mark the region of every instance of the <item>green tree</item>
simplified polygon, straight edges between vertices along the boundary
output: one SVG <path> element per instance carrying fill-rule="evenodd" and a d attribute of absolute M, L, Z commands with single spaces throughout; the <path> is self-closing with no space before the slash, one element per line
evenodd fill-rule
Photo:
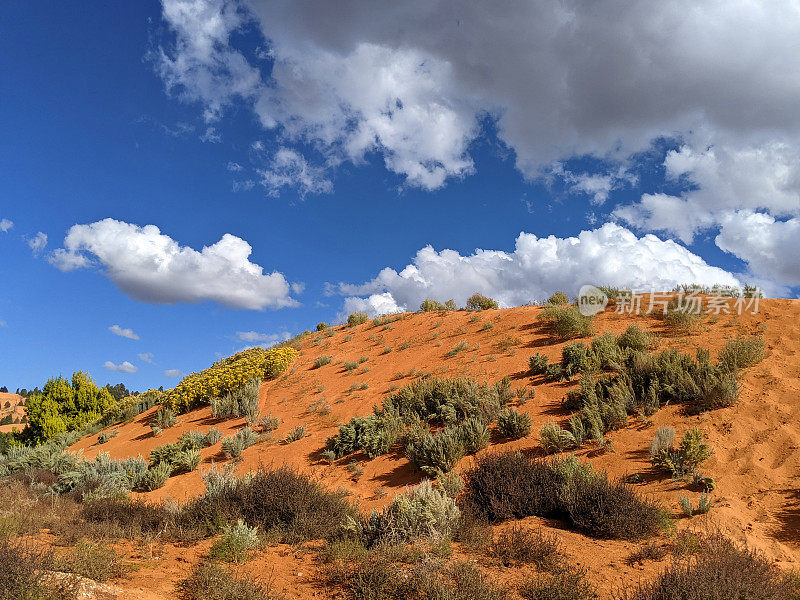
<path fill-rule="evenodd" d="M 51 439 L 59 434 L 80 429 L 95 420 L 100 418 L 103 412 L 115 404 L 115 400 L 106 388 L 99 388 L 87 373 L 79 371 L 73 374 L 71 381 L 61 376 L 48 380 L 42 391 L 32 393 L 27 402 L 28 426 L 24 432 L 27 439 L 35 443 L 40 443 Z"/>

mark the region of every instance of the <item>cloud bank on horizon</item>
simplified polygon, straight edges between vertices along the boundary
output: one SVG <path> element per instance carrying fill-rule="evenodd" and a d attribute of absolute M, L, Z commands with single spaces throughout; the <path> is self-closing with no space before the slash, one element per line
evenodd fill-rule
<path fill-rule="evenodd" d="M 800 55 L 800 1 L 758 4 L 745 0 L 670 0 L 632 4 L 616 0 L 587 3 L 578 0 L 481 3 L 409 1 L 401 4 L 352 0 L 334 3 L 212 0 L 163 0 L 163 17 L 172 34 L 148 55 L 170 94 L 201 106 L 205 122 L 215 124 L 236 107 L 247 106 L 258 122 L 253 133 L 273 132 L 281 145 L 257 173 L 268 195 L 292 185 L 302 195 L 332 192 L 335 169 L 344 163 L 361 164 L 372 154 L 381 156 L 387 170 L 402 177 L 406 186 L 435 190 L 475 172 L 472 143 L 488 134 L 487 121 L 500 142 L 512 151 L 517 169 L 528 180 L 553 176 L 599 205 L 608 203 L 616 188 L 637 183 L 629 168 L 663 138 L 675 144 L 662 163 L 668 180 L 683 184 L 684 192 L 643 194 L 636 200 L 609 207 L 611 219 L 640 233 L 658 233 L 690 245 L 699 236 L 711 236 L 720 249 L 744 261 L 744 277 L 779 295 L 800 284 L 800 261 L 795 233 L 800 227 L 800 72 L 796 68 Z M 659 283 L 683 282 L 688 275 L 721 284 L 738 278 L 714 268 L 681 246 L 607 224 L 569 239 L 544 241 L 522 234 L 512 254 L 480 250 L 467 258 L 423 248 L 410 266 L 394 276 L 388 268 L 364 286 L 338 286 L 361 296 L 348 298 L 347 306 L 413 306 L 424 289 L 439 297 L 465 293 L 436 264 L 455 262 L 468 272 L 466 286 L 500 285 L 504 303 L 518 302 L 532 291 L 544 291 L 541 277 L 522 283 L 503 270 L 534 276 L 521 265 L 528 243 L 539 261 L 544 245 L 568 262 L 550 272 L 551 281 L 566 281 L 559 273 L 574 273 L 573 259 L 590 247 L 619 261 L 606 274 L 609 283 L 634 284 L 656 272 Z M 602 158 L 603 169 L 594 173 L 572 173 L 562 165 L 574 157 Z M 249 53 L 236 44 L 243 31 L 258 28 L 264 42 L 257 53 Z M 645 273 L 638 253 L 651 254 L 654 247 L 663 252 Z M 619 243 L 635 252 L 625 257 L 610 245 Z"/>

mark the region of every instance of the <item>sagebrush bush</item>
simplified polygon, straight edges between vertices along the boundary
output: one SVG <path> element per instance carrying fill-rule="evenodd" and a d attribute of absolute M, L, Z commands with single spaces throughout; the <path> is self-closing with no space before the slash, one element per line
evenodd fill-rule
<path fill-rule="evenodd" d="M 617 344 L 620 348 L 632 351 L 638 351 L 643 352 L 649 349 L 654 344 L 654 338 L 651 333 L 641 328 L 637 325 L 631 323 L 627 328 L 617 339 Z"/>
<path fill-rule="evenodd" d="M 222 450 L 228 457 L 235 458 L 239 457 L 243 451 L 257 443 L 259 439 L 259 435 L 249 427 L 244 427 L 231 436 L 227 437 L 222 440 Z"/>
<path fill-rule="evenodd" d="M 200 563 L 194 568 L 189 577 L 178 584 L 177 594 L 181 600 L 279 600 L 280 596 L 271 593 L 269 587 L 253 579 L 245 577 L 235 577 L 221 565 L 212 561 Z"/>
<path fill-rule="evenodd" d="M 739 337 L 728 341 L 720 352 L 718 359 L 720 367 L 728 371 L 734 372 L 757 364 L 763 360 L 765 355 L 765 350 L 763 338 L 759 337 Z"/>
<path fill-rule="evenodd" d="M 202 461 L 201 452 L 197 449 L 188 449 L 180 452 L 175 456 L 172 465 L 172 474 L 190 472 L 196 469 Z"/>
<path fill-rule="evenodd" d="M 331 363 L 332 359 L 329 355 L 325 355 L 320 356 L 314 361 L 313 368 L 316 369 Z"/>
<path fill-rule="evenodd" d="M 705 435 L 699 428 L 693 428 L 686 432 L 678 447 L 674 448 L 672 444 L 674 437 L 674 429 L 670 440 L 670 432 L 660 428 L 661 436 L 657 434 L 650 447 L 652 462 L 658 468 L 669 473 L 675 478 L 681 478 L 690 473 L 694 473 L 700 465 L 712 455 L 713 451 L 705 442 Z"/>
<path fill-rule="evenodd" d="M 141 487 L 146 491 L 153 491 L 164 486 L 172 473 L 172 464 L 167 462 L 162 462 L 153 467 L 149 468 L 147 472 L 141 477 Z"/>
<path fill-rule="evenodd" d="M 406 458 L 419 469 L 428 474 L 433 476 L 450 471 L 467 452 L 458 427 L 449 427 L 433 434 L 425 433 L 415 436 L 408 440 L 405 451 Z"/>
<path fill-rule="evenodd" d="M 219 398 L 213 398 L 210 403 L 213 416 L 219 418 L 236 418 L 244 416 L 248 418 L 248 420 L 256 418 L 259 410 L 259 390 L 261 382 L 261 377 L 254 377 L 246 382 L 243 386 L 230 391 Z"/>
<path fill-rule="evenodd" d="M 306 430 L 304 425 L 298 425 L 287 434 L 284 440 L 287 444 L 297 441 L 301 439 L 305 436 Z"/>
<path fill-rule="evenodd" d="M 120 576 L 124 573 L 124 564 L 121 556 L 112 549 L 93 542 L 81 540 L 66 553 L 55 559 L 54 570 L 75 574 L 101 583 Z"/>
<path fill-rule="evenodd" d="M 289 543 L 314 539 L 331 539 L 344 533 L 348 520 L 357 520 L 359 514 L 348 501 L 344 493 L 329 491 L 308 476 L 285 466 L 271 470 L 262 469 L 239 479 L 230 475 L 219 477 L 213 486 L 208 485 L 205 495 L 190 501 L 184 506 L 183 517 L 187 523 L 196 523 L 213 531 L 220 525 L 234 523 L 241 518 L 249 527 L 257 527 L 266 535 L 276 534 Z"/>
<path fill-rule="evenodd" d="M 488 427 L 482 419 L 475 417 L 471 417 L 458 426 L 458 432 L 466 454 L 473 454 L 489 446 L 491 435 Z"/>
<path fill-rule="evenodd" d="M 564 558 L 558 538 L 550 534 L 545 534 L 540 530 L 530 530 L 518 525 L 515 525 L 501 532 L 497 538 L 493 540 L 491 551 L 492 556 L 504 566 L 518 566 L 524 564 L 534 564 L 539 570 L 551 571 L 562 565 Z"/>
<path fill-rule="evenodd" d="M 447 311 L 456 310 L 456 305 L 454 300 L 449 300 L 445 303 L 440 302 L 426 298 L 420 305 L 420 312 Z"/>
<path fill-rule="evenodd" d="M 430 378 L 418 380 L 402 388 L 384 400 L 382 407 L 373 407 L 373 414 L 365 417 L 355 417 L 346 424 L 340 425 L 338 435 L 327 439 L 326 448 L 340 457 L 362 449 L 371 458 L 387 452 L 402 437 L 406 446 L 410 437 L 404 434 L 411 430 L 419 430 L 428 433 L 427 424 L 431 422 L 443 425 L 458 425 L 471 418 L 475 418 L 487 424 L 494 420 L 501 408 L 513 398 L 509 380 L 505 379 L 491 386 L 467 378 L 451 379 Z M 475 432 L 464 432 L 470 435 Z"/>
<path fill-rule="evenodd" d="M 671 449 L 676 435 L 675 429 L 670 426 L 662 426 L 657 429 L 654 437 L 649 447 L 651 459 L 656 460 L 663 452 Z"/>
<path fill-rule="evenodd" d="M 451 537 L 457 526 L 460 512 L 454 500 L 443 491 L 435 488 L 428 479 L 403 494 L 399 494 L 381 511 L 374 511 L 360 523 L 359 528 L 367 546 L 378 544 L 393 544 L 410 541 L 418 538 L 439 539 Z"/>
<path fill-rule="evenodd" d="M 798 596 L 798 588 L 789 575 L 780 571 L 772 562 L 750 550 L 739 548 L 729 540 L 719 535 L 714 535 L 702 540 L 706 549 L 698 555 L 682 561 L 677 561 L 666 567 L 654 581 L 639 583 L 636 587 L 621 594 L 622 600 L 671 600 L 676 599 L 699 600 L 728 600 L 732 599 L 763 600 L 795 600 Z"/>
<path fill-rule="evenodd" d="M 543 374 L 546 372 L 548 364 L 548 357 L 544 355 L 537 352 L 529 358 L 529 371 L 531 375 L 536 375 Z"/>
<path fill-rule="evenodd" d="M 594 472 L 589 465 L 580 463 L 574 458 L 549 461 L 528 458 L 519 453 L 510 452 L 502 454 L 486 455 L 465 475 L 465 488 L 461 498 L 464 509 L 472 514 L 484 517 L 491 522 L 531 516 L 560 518 L 566 520 L 579 530 L 598 538 L 632 539 L 654 535 L 663 529 L 666 517 L 660 508 L 638 497 L 634 491 L 625 484 L 609 480 L 606 474 Z"/>
<path fill-rule="evenodd" d="M 575 435 L 562 427 L 553 421 L 542 426 L 540 431 L 539 440 L 545 452 L 550 453 L 562 452 L 566 450 L 574 448 L 578 445 Z"/>
<path fill-rule="evenodd" d="M 164 393 L 163 403 L 177 412 L 185 412 L 198 406 L 210 404 L 211 400 L 221 398 L 231 392 L 238 390 L 254 378 L 265 379 L 272 379 L 283 373 L 298 354 L 297 350 L 287 345 L 266 350 L 259 347 L 247 349 L 215 363 L 210 367 L 198 373 L 192 373 L 180 381 L 176 387 Z"/>
<path fill-rule="evenodd" d="M 369 315 L 363 312 L 354 312 L 349 315 L 347 321 L 348 326 L 352 327 L 366 323 L 369 319 Z"/>
<path fill-rule="evenodd" d="M 475 293 L 466 300 L 466 308 L 469 310 L 482 310 L 497 309 L 499 305 L 495 300 L 479 293 Z"/>
<path fill-rule="evenodd" d="M 568 339 L 576 337 L 586 337 L 594 334 L 593 323 L 593 317 L 589 317 L 582 315 L 576 306 L 561 306 L 549 305 L 542 310 L 538 318 L 549 329 L 555 334 L 563 339 Z"/>
<path fill-rule="evenodd" d="M 251 551 L 257 548 L 260 542 L 257 527 L 249 527 L 240 518 L 235 525 L 223 526 L 221 537 L 211 546 L 210 555 L 214 558 L 226 562 L 233 562 L 240 563 L 246 561 Z"/>
<path fill-rule="evenodd" d="M 556 291 L 547 299 L 547 304 L 554 305 L 565 305 L 569 303 L 569 299 L 566 293 L 562 291 Z"/>
<path fill-rule="evenodd" d="M 529 435 L 531 430 L 531 421 L 530 416 L 525 413 L 521 413 L 513 408 L 506 408 L 499 413 L 497 420 L 498 431 L 505 437 L 515 440 Z"/>
<path fill-rule="evenodd" d="M 47 569 L 52 568 L 53 560 L 52 553 L 40 550 L 23 543 L 0 538 L 0 600 L 50 600 L 55 598 L 51 588 L 47 585 L 48 581 Z"/>
<path fill-rule="evenodd" d="M 592 600 L 597 597 L 594 589 L 588 580 L 584 569 L 572 566 L 566 566 L 553 572 L 530 575 L 523 580 L 518 589 L 520 596 L 526 600 Z"/>

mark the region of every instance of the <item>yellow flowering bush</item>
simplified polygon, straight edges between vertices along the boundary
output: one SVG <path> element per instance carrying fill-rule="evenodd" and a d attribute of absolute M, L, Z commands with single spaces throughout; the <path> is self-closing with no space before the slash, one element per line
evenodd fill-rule
<path fill-rule="evenodd" d="M 294 348 L 285 346 L 268 349 L 252 348 L 238 353 L 215 363 L 210 367 L 198 373 L 192 373 L 181 380 L 176 387 L 166 392 L 162 403 L 178 412 L 184 412 L 201 405 L 209 404 L 212 398 L 218 398 L 243 386 L 252 378 L 273 379 L 283 373 L 299 353 Z"/>

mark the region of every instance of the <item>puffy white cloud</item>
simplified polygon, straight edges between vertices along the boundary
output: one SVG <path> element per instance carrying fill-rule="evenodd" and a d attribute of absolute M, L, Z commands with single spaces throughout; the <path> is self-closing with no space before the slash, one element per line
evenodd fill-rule
<path fill-rule="evenodd" d="M 116 371 L 116 372 L 132 374 L 137 372 L 138 368 L 127 360 L 118 365 L 110 361 L 106 361 L 104 364 L 104 368 L 111 371 Z"/>
<path fill-rule="evenodd" d="M 236 2 L 224 0 L 167 0 L 162 3 L 163 17 L 176 33 L 175 45 L 169 50 L 159 48 L 151 53 L 150 57 L 170 93 L 175 93 L 188 100 L 202 103 L 204 107 L 204 118 L 208 123 L 219 119 L 224 108 L 236 98 L 252 98 L 262 84 L 258 69 L 248 63 L 243 55 L 229 46 L 229 37 L 243 26 L 246 16 Z"/>
<path fill-rule="evenodd" d="M 747 262 L 752 275 L 777 282 L 773 285 L 794 286 L 800 285 L 800 219 L 794 218 L 780 221 L 769 215 L 750 211 L 741 211 L 724 218 L 720 232 L 716 239 L 717 246 Z"/>
<path fill-rule="evenodd" d="M 153 353 L 138 353 L 138 358 L 142 361 L 149 364 L 153 364 L 154 358 L 154 357 Z"/>
<path fill-rule="evenodd" d="M 348 297 L 344 299 L 343 308 L 338 317 L 341 320 L 345 319 L 348 315 L 354 312 L 363 312 L 372 317 L 400 312 L 406 309 L 396 302 L 391 292 L 385 292 L 372 294 L 366 298 L 356 297 Z"/>
<path fill-rule="evenodd" d="M 0 232 L 4 233 L 9 231 L 14 225 L 14 223 L 10 220 L 6 218 L 4 218 L 0 220 Z"/>
<path fill-rule="evenodd" d="M 133 340 L 139 340 L 140 338 L 132 329 L 128 328 L 123 328 L 116 324 L 109 327 L 109 331 L 114 334 L 118 336 L 127 338 Z"/>
<path fill-rule="evenodd" d="M 238 340 L 251 343 L 268 344 L 272 344 L 290 339 L 291 335 L 287 332 L 277 333 L 264 333 L 253 331 L 248 331 L 244 332 L 240 331 L 235 333 Z"/>
<path fill-rule="evenodd" d="M 418 251 L 412 263 L 399 271 L 386 267 L 373 280 L 361 285 L 340 284 L 337 291 L 346 296 L 344 312 L 364 310 L 373 314 L 403 310 L 415 310 L 423 299 L 432 298 L 441 301 L 454 298 L 461 306 L 472 293 L 477 292 L 492 296 L 503 306 L 514 306 L 545 298 L 558 289 L 574 295 L 582 285 L 589 284 L 664 290 L 685 283 L 739 285 L 738 279 L 730 273 L 709 265 L 702 259 L 674 241 L 660 239 L 652 234 L 638 237 L 627 229 L 609 223 L 597 229 L 581 232 L 577 237 L 561 238 L 553 236 L 540 238 L 532 234 L 522 233 L 517 237 L 514 252 L 477 250 L 465 257 L 452 250 L 437 251 L 428 246 Z"/>
<path fill-rule="evenodd" d="M 389 169 L 405 176 L 410 183 L 431 189 L 473 170 L 468 145 L 477 136 L 479 119 L 487 113 L 496 120 L 500 138 L 515 152 L 518 168 L 527 175 L 537 175 L 542 166 L 564 157 L 585 154 L 625 156 L 644 148 L 657 136 L 709 131 L 740 140 L 762 132 L 798 133 L 800 88 L 791 77 L 800 52 L 794 43 L 800 34 L 800 2 L 759 4 L 746 0 L 670 0 L 632 5 L 622 0 L 534 0 L 525 3 L 502 1 L 490 4 L 412 1 L 401 3 L 346 0 L 325 6 L 306 0 L 291 3 L 249 0 L 247 12 L 236 3 L 220 0 L 164 0 L 162 12 L 176 39 L 158 54 L 156 63 L 169 89 L 180 89 L 187 97 L 204 102 L 208 115 L 215 116 L 237 97 L 246 100 L 266 127 L 280 127 L 286 136 L 315 142 L 341 159 L 360 161 L 367 152 L 381 152 Z M 262 28 L 272 66 L 269 78 L 262 76 L 248 57 L 231 44 L 231 37 L 251 17 Z"/>
<path fill-rule="evenodd" d="M 174 378 L 180 378 L 184 376 L 185 374 L 184 372 L 178 369 L 169 369 L 164 371 L 164 375 L 167 377 Z"/>
<path fill-rule="evenodd" d="M 277 197 L 283 187 L 292 187 L 297 189 L 301 197 L 305 197 L 309 193 L 316 194 L 332 192 L 332 182 L 326 177 L 326 169 L 310 165 L 302 155 L 292 149 L 281 147 L 275 154 L 269 167 L 259 172 L 262 178 L 261 183 L 267 190 L 270 195 Z"/>
<path fill-rule="evenodd" d="M 38 232 L 34 237 L 30 238 L 26 238 L 26 242 L 32 251 L 35 256 L 39 256 L 47 245 L 48 241 L 48 236 L 42 232 Z"/>
<path fill-rule="evenodd" d="M 181 245 L 151 224 L 143 227 L 111 219 L 105 219 L 88 225 L 74 225 L 64 239 L 64 246 L 50 255 L 50 262 L 63 271 L 88 267 L 96 263 L 103 268 L 103 273 L 123 292 L 135 299 L 152 303 L 164 303 L 213 301 L 237 309 L 279 308 L 298 304 L 290 295 L 290 286 L 281 272 L 264 273 L 262 267 L 249 261 L 252 248 L 246 241 L 227 233 L 217 242 L 198 251 Z"/>
<path fill-rule="evenodd" d="M 645 194 L 639 203 L 616 208 L 614 215 L 642 229 L 667 231 L 676 235 L 685 242 L 690 243 L 699 230 L 719 225 L 733 212 L 739 210 L 763 210 L 777 217 L 800 216 L 800 148 L 775 140 L 742 147 L 723 145 L 684 144 L 680 149 L 668 152 L 664 162 L 667 176 L 673 180 L 687 179 L 694 187 L 679 197 L 663 194 Z"/>

